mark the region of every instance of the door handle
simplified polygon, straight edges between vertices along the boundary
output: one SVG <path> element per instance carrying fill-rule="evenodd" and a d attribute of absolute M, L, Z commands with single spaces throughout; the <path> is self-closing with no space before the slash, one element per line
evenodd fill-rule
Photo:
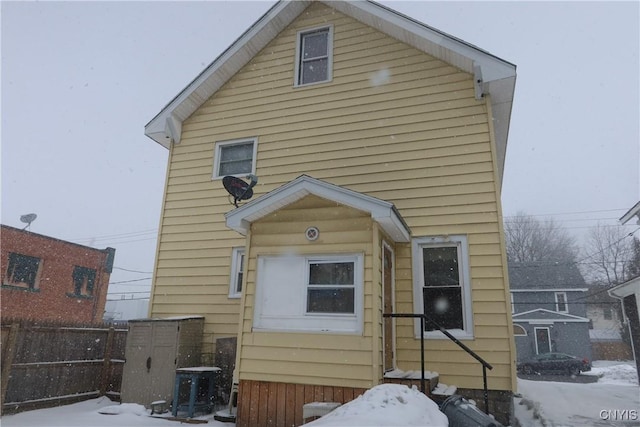
<path fill-rule="evenodd" d="M 148 357 L 146 361 L 147 372 L 149 373 L 150 371 L 152 359 L 151 357 Z"/>

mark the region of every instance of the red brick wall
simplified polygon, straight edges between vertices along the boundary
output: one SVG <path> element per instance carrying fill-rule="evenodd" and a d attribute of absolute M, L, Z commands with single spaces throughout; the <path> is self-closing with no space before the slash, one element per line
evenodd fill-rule
<path fill-rule="evenodd" d="M 0 273 L 2 280 L 0 292 L 2 318 L 10 318 L 76 322 L 81 323 L 102 321 L 106 299 L 111 268 L 115 251 L 111 249 L 100 250 L 2 225 L 0 231 Z M 8 259 L 11 252 L 40 258 L 41 261 L 35 290 L 22 289 L 9 284 L 7 278 Z M 72 276 L 75 266 L 85 267 L 97 270 L 92 297 L 74 297 L 74 284 Z"/>

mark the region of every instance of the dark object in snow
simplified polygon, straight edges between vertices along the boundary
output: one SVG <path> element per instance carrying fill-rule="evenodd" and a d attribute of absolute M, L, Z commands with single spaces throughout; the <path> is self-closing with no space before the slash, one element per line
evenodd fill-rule
<path fill-rule="evenodd" d="M 578 375 L 582 372 L 591 370 L 591 365 L 588 359 L 585 358 L 581 359 L 574 356 L 563 353 L 555 353 L 544 353 L 537 355 L 518 364 L 517 369 L 524 374 L 529 375 L 536 373 L 559 373 L 571 375 Z"/>
<path fill-rule="evenodd" d="M 440 405 L 440 409 L 448 418 L 450 427 L 503 427 L 503 425 L 493 418 L 479 410 L 475 405 L 459 395 L 454 394 L 448 398 Z"/>
<path fill-rule="evenodd" d="M 224 187 L 227 191 L 234 199 L 234 203 L 235 207 L 238 207 L 238 201 L 250 199 L 253 195 L 252 189 L 257 183 L 257 176 L 249 174 L 246 178 L 250 180 L 249 184 L 241 179 L 234 176 L 227 176 L 223 177 L 222 182 Z"/>

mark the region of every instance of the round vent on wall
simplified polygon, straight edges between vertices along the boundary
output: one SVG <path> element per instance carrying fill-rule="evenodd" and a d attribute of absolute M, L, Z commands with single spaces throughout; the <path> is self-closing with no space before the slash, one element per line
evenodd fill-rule
<path fill-rule="evenodd" d="M 305 234 L 306 238 L 310 241 L 316 241 L 319 236 L 319 230 L 315 227 L 309 227 L 305 232 Z"/>

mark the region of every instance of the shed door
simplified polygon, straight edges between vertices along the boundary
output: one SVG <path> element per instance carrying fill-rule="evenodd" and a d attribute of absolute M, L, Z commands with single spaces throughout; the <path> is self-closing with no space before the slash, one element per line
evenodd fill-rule
<path fill-rule="evenodd" d="M 151 385 L 146 368 L 146 361 L 151 352 L 151 347 L 152 343 L 150 339 L 152 332 L 152 323 L 130 322 L 125 355 L 126 362 L 124 366 L 123 378 L 121 394 L 123 402 L 131 402 L 140 403 L 145 402 L 149 403 Z"/>
<path fill-rule="evenodd" d="M 154 400 L 165 400 L 170 401 L 173 391 L 177 346 L 178 322 L 157 322 L 151 321 L 149 322 L 131 322 L 128 334 L 122 388 L 122 402 L 137 403 L 147 406 Z"/>
<path fill-rule="evenodd" d="M 165 400 L 169 401 L 173 393 L 176 365 L 178 333 L 178 324 L 174 322 L 165 324 L 159 323 L 154 325 L 153 334 L 153 344 L 151 358 L 151 367 L 150 371 L 151 385 L 151 399 L 149 402 L 157 400 Z"/>
<path fill-rule="evenodd" d="M 393 313 L 393 277 L 392 273 L 393 269 L 393 251 L 385 244 L 383 244 L 383 313 Z M 394 369 L 394 336 L 393 319 L 389 318 L 383 317 L 384 357 L 384 373 Z"/>

